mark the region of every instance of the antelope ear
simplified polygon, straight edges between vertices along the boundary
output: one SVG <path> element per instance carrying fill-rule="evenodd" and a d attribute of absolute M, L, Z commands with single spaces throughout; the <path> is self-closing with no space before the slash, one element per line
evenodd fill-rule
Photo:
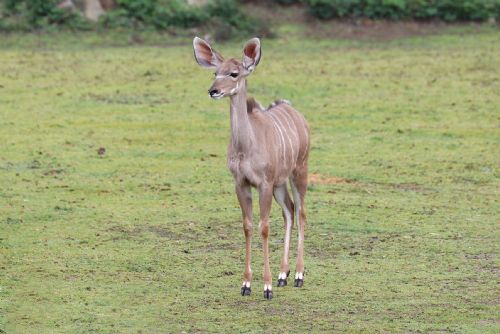
<path fill-rule="evenodd" d="M 260 60 L 261 56 L 261 46 L 259 38 L 251 38 L 245 45 L 243 51 L 243 66 L 248 72 L 252 72 L 258 64 Z"/>
<path fill-rule="evenodd" d="M 208 43 L 199 37 L 195 37 L 193 40 L 194 56 L 199 65 L 205 68 L 211 69 L 216 67 L 223 62 L 223 57 L 218 53 L 214 50 L 211 47 Z"/>

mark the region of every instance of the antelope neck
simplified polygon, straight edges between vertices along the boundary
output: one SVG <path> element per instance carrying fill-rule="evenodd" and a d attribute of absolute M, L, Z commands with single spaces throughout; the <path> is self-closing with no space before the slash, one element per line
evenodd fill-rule
<path fill-rule="evenodd" d="M 250 123 L 247 111 L 246 92 L 246 80 L 243 80 L 238 83 L 240 87 L 238 93 L 230 97 L 230 111 L 231 133 L 231 143 L 235 152 L 247 152 L 251 147 L 254 142 L 254 132 Z"/>

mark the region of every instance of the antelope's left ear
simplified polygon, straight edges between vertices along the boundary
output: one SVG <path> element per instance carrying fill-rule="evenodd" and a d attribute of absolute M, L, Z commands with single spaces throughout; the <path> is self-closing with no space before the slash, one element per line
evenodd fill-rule
<path fill-rule="evenodd" d="M 248 41 L 245 45 L 243 51 L 243 65 L 246 70 L 250 73 L 255 69 L 259 62 L 261 57 L 261 44 L 259 38 L 253 38 Z"/>

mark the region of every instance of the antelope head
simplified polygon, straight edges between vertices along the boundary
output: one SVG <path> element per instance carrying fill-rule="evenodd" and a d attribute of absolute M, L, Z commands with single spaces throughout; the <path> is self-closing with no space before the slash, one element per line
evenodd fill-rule
<path fill-rule="evenodd" d="M 226 96 L 231 96 L 237 94 L 242 86 L 242 81 L 251 74 L 260 61 L 261 53 L 260 40 L 257 38 L 250 39 L 245 45 L 243 49 L 243 57 L 241 61 L 237 60 L 233 58 L 226 60 L 205 41 L 197 37 L 193 39 L 194 55 L 196 60 L 201 67 L 214 70 L 214 80 L 208 91 L 210 97 L 214 99 L 220 99 Z"/>

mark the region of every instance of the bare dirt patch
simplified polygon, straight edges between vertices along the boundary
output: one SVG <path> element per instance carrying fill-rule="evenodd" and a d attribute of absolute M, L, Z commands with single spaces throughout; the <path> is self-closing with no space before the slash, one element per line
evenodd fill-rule
<path fill-rule="evenodd" d="M 493 325 L 500 325 L 500 319 L 483 319 L 485 320 L 481 320 L 477 323 L 484 326 L 484 325 L 488 326 Z"/>
<path fill-rule="evenodd" d="M 308 177 L 308 183 L 311 184 L 324 185 L 345 184 L 355 183 L 355 181 L 353 180 L 343 178 L 333 177 L 328 176 L 314 173 L 310 173 Z"/>

